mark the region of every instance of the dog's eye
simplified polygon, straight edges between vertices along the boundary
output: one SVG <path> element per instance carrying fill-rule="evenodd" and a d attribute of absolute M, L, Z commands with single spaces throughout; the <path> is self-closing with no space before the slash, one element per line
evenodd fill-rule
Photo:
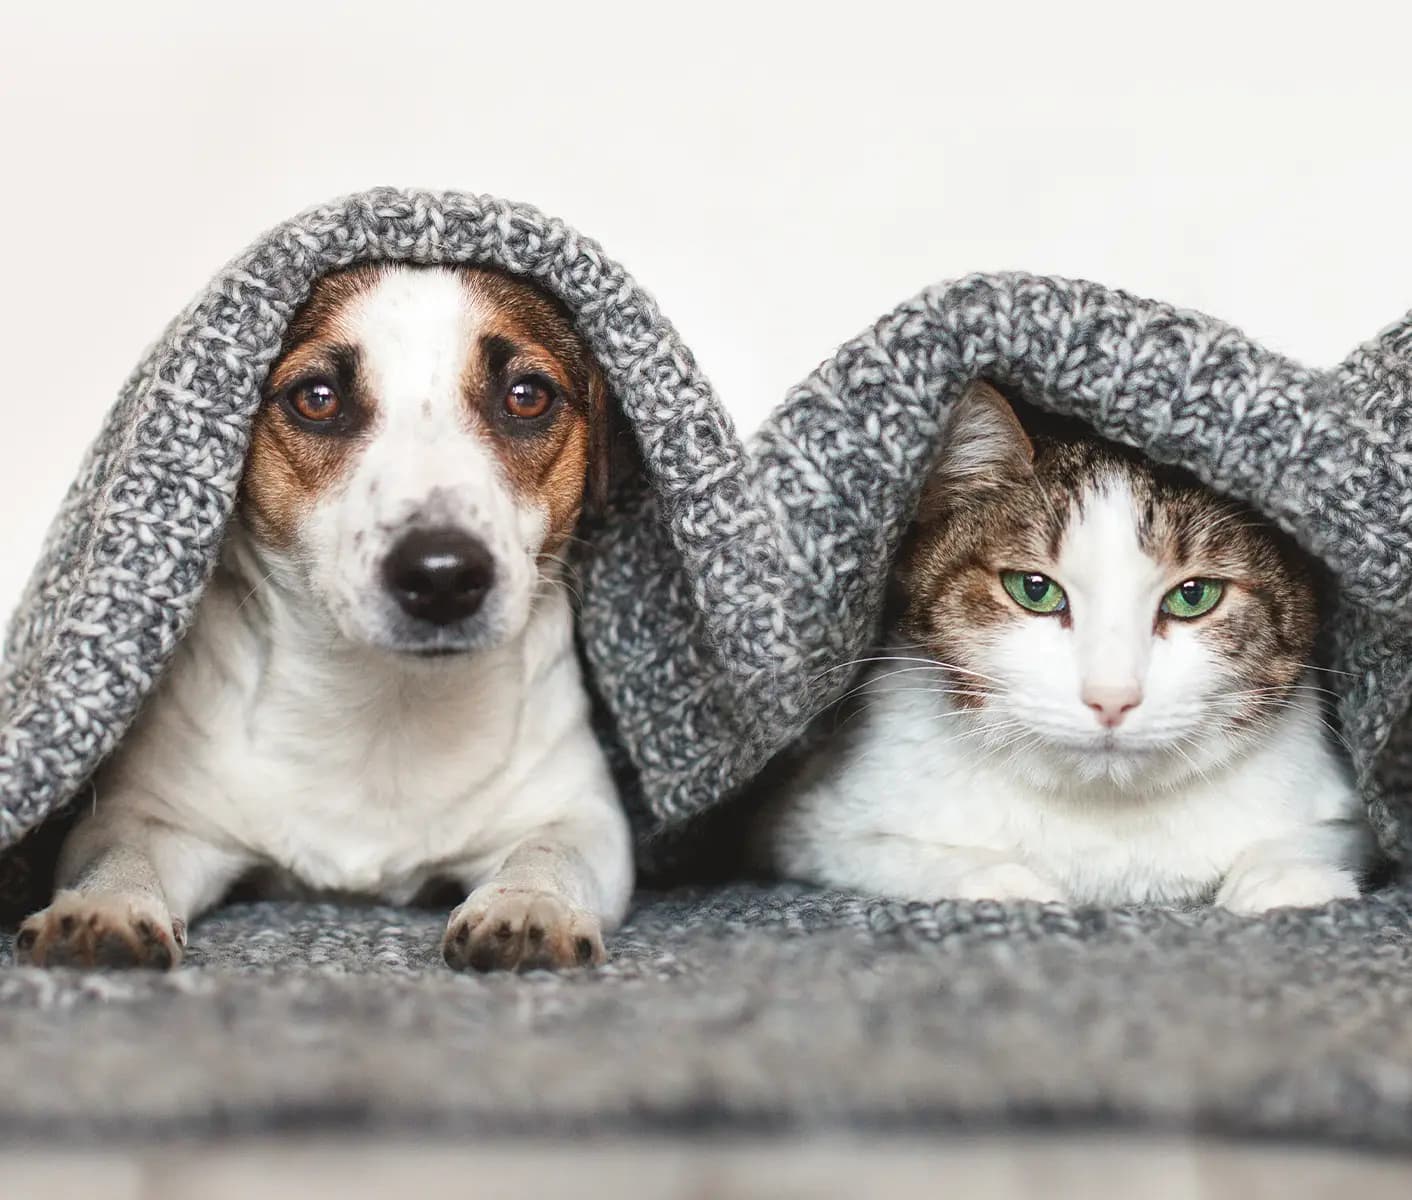
<path fill-rule="evenodd" d="M 534 419 L 545 415 L 556 401 L 556 392 L 548 381 L 538 377 L 528 377 L 514 382 L 507 391 L 504 403 L 505 410 L 510 416 L 522 419 Z"/>
<path fill-rule="evenodd" d="M 336 418 L 341 413 L 342 403 L 336 388 L 331 384 L 321 380 L 300 385 L 288 393 L 286 402 L 294 414 L 305 421 L 316 424 L 325 424 Z"/>

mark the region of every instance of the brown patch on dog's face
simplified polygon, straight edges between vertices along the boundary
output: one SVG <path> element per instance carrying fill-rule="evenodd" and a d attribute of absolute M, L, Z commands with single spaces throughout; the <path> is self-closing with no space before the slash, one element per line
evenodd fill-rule
<path fill-rule="evenodd" d="M 299 526 L 319 497 L 333 487 L 349 466 L 361 434 L 373 424 L 377 399 L 368 393 L 361 375 L 359 349 L 346 321 L 350 307 L 374 287 L 386 268 L 366 266 L 330 274 L 317 281 L 308 300 L 290 322 L 280 353 L 265 386 L 265 400 L 255 418 L 242 484 L 243 514 L 254 535 L 271 545 L 286 549 L 294 544 Z M 301 417 L 302 398 L 317 399 L 322 388 L 333 394 L 337 409 L 326 421 Z"/>
<path fill-rule="evenodd" d="M 546 517 L 545 553 L 555 553 L 575 529 L 586 502 L 603 503 L 607 489 L 609 409 L 607 389 L 601 370 L 578 335 L 566 310 L 551 298 L 518 280 L 486 271 L 467 270 L 463 279 L 474 306 L 488 315 L 467 360 L 463 385 L 471 417 L 486 433 L 515 493 L 526 503 L 537 506 Z"/>

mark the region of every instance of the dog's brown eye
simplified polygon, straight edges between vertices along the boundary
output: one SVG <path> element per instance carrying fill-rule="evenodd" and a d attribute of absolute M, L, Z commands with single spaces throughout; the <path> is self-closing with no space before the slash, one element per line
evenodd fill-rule
<path fill-rule="evenodd" d="M 506 394 L 505 409 L 508 414 L 514 417 L 524 419 L 533 419 L 545 415 L 553 405 L 556 394 L 546 381 L 535 378 L 526 378 L 513 383 Z"/>
<path fill-rule="evenodd" d="M 340 398 L 334 386 L 324 382 L 315 382 L 299 386 L 289 394 L 288 403 L 293 412 L 303 420 L 313 423 L 326 423 L 338 416 L 342 407 Z"/>

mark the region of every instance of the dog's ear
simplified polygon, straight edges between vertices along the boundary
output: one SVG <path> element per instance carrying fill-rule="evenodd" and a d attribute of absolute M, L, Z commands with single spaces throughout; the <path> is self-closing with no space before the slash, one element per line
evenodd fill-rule
<path fill-rule="evenodd" d="M 618 456 L 617 446 L 621 424 L 615 401 L 611 394 L 605 377 L 598 363 L 591 358 L 588 387 L 589 438 L 586 489 L 586 509 L 590 515 L 601 515 L 606 509 L 615 474 L 615 460 Z"/>

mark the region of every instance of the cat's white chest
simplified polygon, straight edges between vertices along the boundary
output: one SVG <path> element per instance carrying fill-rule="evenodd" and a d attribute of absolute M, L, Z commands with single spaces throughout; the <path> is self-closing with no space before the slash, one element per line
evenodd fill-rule
<path fill-rule="evenodd" d="M 788 815 L 778 831 L 778 861 L 792 873 L 888 894 L 933 898 L 957 894 L 957 858 L 1020 864 L 1054 885 L 1054 893 L 1073 903 L 1185 902 L 1209 897 L 1243 852 L 1256 845 L 1290 839 L 1317 822 L 1352 817 L 1357 802 L 1342 765 L 1323 744 L 1317 710 L 1291 709 L 1263 746 L 1232 769 L 1176 787 L 1124 793 L 1092 787 L 1068 792 L 1039 786 L 1012 770 L 1003 753 L 977 742 L 966 715 L 939 703 L 933 693 L 902 683 L 873 695 L 866 712 L 823 751 L 828 764 L 788 806 Z M 944 860 L 949 869 L 932 871 L 932 863 Z"/>

